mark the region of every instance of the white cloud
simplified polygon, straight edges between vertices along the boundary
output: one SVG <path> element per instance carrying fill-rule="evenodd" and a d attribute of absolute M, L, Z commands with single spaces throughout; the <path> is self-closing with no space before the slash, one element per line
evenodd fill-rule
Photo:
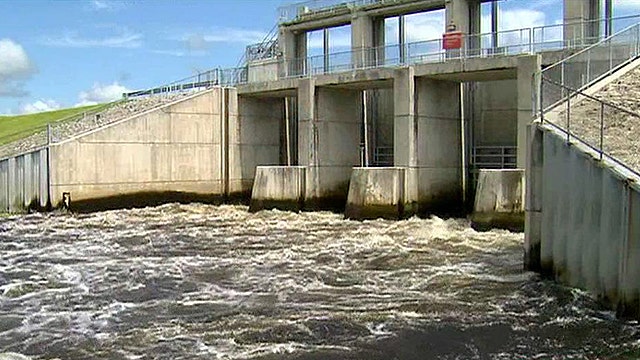
<path fill-rule="evenodd" d="M 206 51 L 193 51 L 173 50 L 153 50 L 150 52 L 161 55 L 166 55 L 178 57 L 197 56 L 204 56 L 207 54 Z"/>
<path fill-rule="evenodd" d="M 406 35 L 406 41 L 411 42 L 424 41 L 438 39 L 442 37 L 442 34 L 445 28 L 445 16 L 443 10 L 439 10 L 419 15 L 407 16 L 405 21 Z"/>
<path fill-rule="evenodd" d="M 20 114 L 27 114 L 43 112 L 55 110 L 59 109 L 61 107 L 60 104 L 55 101 L 50 99 L 46 100 L 42 99 L 29 104 L 25 104 L 20 107 Z"/>
<path fill-rule="evenodd" d="M 21 45 L 9 39 L 0 39 L 0 97 L 4 96 L 11 97 L 19 97 L 26 96 L 27 92 L 24 89 L 24 81 L 33 75 L 36 71 L 34 66 L 27 54 Z"/>
<path fill-rule="evenodd" d="M 184 42 L 186 48 L 190 50 L 204 50 L 214 43 L 241 43 L 247 45 L 261 42 L 267 34 L 262 31 L 237 28 L 223 27 L 225 28 L 214 28 L 208 31 L 199 31 L 189 32 L 178 36 L 170 35 L 168 39 Z"/>
<path fill-rule="evenodd" d="M 109 8 L 109 4 L 105 1 L 101 0 L 94 0 L 92 3 L 93 7 L 98 10 L 104 9 L 108 9 Z"/>
<path fill-rule="evenodd" d="M 131 90 L 120 84 L 116 81 L 111 84 L 104 85 L 96 82 L 90 90 L 80 92 L 79 96 L 79 101 L 76 106 L 94 105 L 100 103 L 104 103 L 114 101 L 122 98 L 122 94 L 131 91 Z"/>
<path fill-rule="evenodd" d="M 116 48 L 139 48 L 142 44 L 143 35 L 138 33 L 133 33 L 125 30 L 121 30 L 116 34 L 99 38 L 83 38 L 76 32 L 69 32 L 57 37 L 50 37 L 43 40 L 44 44 L 49 46 L 79 48 L 101 47 Z"/>
<path fill-rule="evenodd" d="M 93 0 L 90 4 L 90 9 L 96 11 L 114 11 L 119 10 L 125 7 L 126 3 L 124 1 L 108 0 Z"/>

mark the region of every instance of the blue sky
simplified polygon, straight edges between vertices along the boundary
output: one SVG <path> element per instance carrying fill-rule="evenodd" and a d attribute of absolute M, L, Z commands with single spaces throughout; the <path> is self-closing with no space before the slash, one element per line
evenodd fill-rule
<path fill-rule="evenodd" d="M 113 100 L 124 91 L 145 88 L 170 82 L 211 68 L 235 66 L 242 55 L 246 45 L 258 42 L 272 29 L 278 18 L 278 7 L 291 1 L 275 0 L 0 0 L 0 114 L 15 114 L 53 109 Z M 502 30 L 554 24 L 561 21 L 562 11 L 560 0 L 506 0 L 501 3 Z M 444 11 L 438 11 L 430 14 L 414 15 L 407 19 L 408 41 L 416 41 L 438 38 L 444 27 Z M 350 43 L 349 28 L 331 29 L 330 45 L 332 52 L 348 49 Z M 640 0 L 615 0 L 615 17 L 640 12 Z M 321 53 L 322 38 L 319 33 L 310 34 L 310 55 Z M 388 43 L 393 43 L 397 29 L 397 21 L 390 19 L 387 23 Z M 484 6 L 483 30 L 488 29 L 488 6 Z"/>

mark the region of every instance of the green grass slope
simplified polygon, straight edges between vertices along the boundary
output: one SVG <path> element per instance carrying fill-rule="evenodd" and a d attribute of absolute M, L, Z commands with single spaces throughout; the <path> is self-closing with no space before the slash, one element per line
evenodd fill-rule
<path fill-rule="evenodd" d="M 85 112 L 94 112 L 106 107 L 111 104 L 99 104 L 94 105 L 64 109 L 46 112 L 13 116 L 0 116 L 0 145 L 12 142 L 26 137 L 45 129 L 47 124 L 60 121 L 71 120 L 80 116 Z"/>

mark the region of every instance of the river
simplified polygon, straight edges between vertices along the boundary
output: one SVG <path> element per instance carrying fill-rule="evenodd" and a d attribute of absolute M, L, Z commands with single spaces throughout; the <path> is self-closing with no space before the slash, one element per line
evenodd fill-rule
<path fill-rule="evenodd" d="M 582 291 L 560 286 L 522 269 L 523 235 L 505 231 L 475 232 L 466 220 L 433 218 L 398 221 L 347 221 L 341 215 L 325 212 L 295 213 L 272 211 L 249 214 L 246 207 L 170 204 L 151 208 L 79 214 L 49 213 L 0 218 L 0 352 L 16 352 L 37 359 L 504 359 L 633 359 L 640 355 L 640 327 L 637 322 L 620 320 Z"/>

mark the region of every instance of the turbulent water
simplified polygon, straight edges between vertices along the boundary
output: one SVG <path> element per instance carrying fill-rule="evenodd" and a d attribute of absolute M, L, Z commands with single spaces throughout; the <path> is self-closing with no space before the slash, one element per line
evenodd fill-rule
<path fill-rule="evenodd" d="M 168 205 L 152 208 L 104 212 L 85 215 L 38 214 L 0 219 L 0 352 L 13 352 L 44 359 L 515 359 L 558 359 L 635 358 L 639 352 L 640 326 L 633 322 L 618 320 L 581 291 L 561 287 L 522 270 L 522 235 L 501 231 L 479 233 L 472 230 L 466 220 L 414 219 L 403 221 L 348 221 L 333 213 L 292 213 L 271 211 L 249 214 L 243 206 Z"/>

